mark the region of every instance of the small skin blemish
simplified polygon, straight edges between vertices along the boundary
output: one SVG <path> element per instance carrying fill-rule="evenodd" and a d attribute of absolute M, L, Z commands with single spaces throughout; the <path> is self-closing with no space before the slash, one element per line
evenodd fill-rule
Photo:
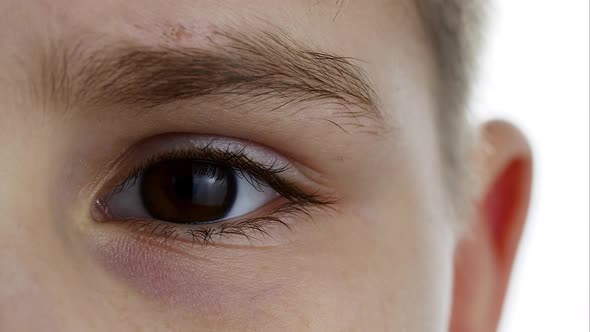
<path fill-rule="evenodd" d="M 189 40 L 193 38 L 193 33 L 182 24 L 178 24 L 174 25 L 170 24 L 165 24 L 164 29 L 162 34 L 164 38 L 173 42 L 180 43 L 184 41 Z"/>
<path fill-rule="evenodd" d="M 211 36 L 214 32 L 215 28 L 209 24 L 201 25 L 188 23 L 172 22 L 160 22 L 149 25 L 132 24 L 133 29 L 137 37 L 141 40 L 145 40 L 147 44 L 158 44 L 179 46 L 192 47 L 208 42 Z"/>

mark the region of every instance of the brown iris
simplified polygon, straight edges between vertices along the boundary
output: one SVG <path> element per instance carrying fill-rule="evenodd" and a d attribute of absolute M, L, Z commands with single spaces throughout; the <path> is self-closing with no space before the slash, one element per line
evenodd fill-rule
<path fill-rule="evenodd" d="M 234 203 L 236 195 L 236 180 L 234 171 L 229 167 L 199 160 L 171 160 L 157 163 L 146 169 L 141 180 L 141 195 L 145 207 L 152 217 L 160 220 L 179 223 L 212 222 L 224 217 L 229 211 Z"/>

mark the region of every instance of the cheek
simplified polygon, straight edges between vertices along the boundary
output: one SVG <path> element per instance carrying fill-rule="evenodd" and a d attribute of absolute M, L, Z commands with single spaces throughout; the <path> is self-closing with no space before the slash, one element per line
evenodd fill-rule
<path fill-rule="evenodd" d="M 118 306 L 130 308 L 137 313 L 144 313 L 148 322 L 163 321 L 172 322 L 176 326 L 191 326 L 190 330 L 282 331 L 297 330 L 307 330 L 312 326 L 337 323 L 349 320 L 340 316 L 343 311 L 338 306 L 351 307 L 347 291 L 333 286 L 334 282 L 322 283 L 317 280 L 333 277 L 328 273 L 322 274 L 311 270 L 315 259 L 295 253 L 291 249 L 275 248 L 263 253 L 251 249 L 243 250 L 229 249 L 224 254 L 217 248 L 195 246 L 188 257 L 186 252 L 175 252 L 133 240 L 128 236 L 107 235 L 99 238 L 90 238 L 88 243 L 95 243 L 93 250 L 101 265 L 108 270 L 107 278 L 115 277 L 108 284 L 126 295 L 114 299 Z M 335 330 L 320 328 L 315 330 Z"/>
<path fill-rule="evenodd" d="M 120 229 L 88 239 L 88 243 L 93 243 L 94 254 L 115 279 L 114 285 L 128 289 L 141 297 L 130 296 L 139 309 L 145 312 L 157 312 L 167 317 L 181 316 L 183 320 L 210 326 L 236 326 L 236 330 L 262 330 L 260 323 L 275 330 L 315 330 L 324 331 L 353 329 L 374 330 L 399 330 L 410 327 L 414 330 L 431 330 L 433 324 L 444 326 L 445 287 L 450 273 L 442 257 L 447 255 L 436 238 L 441 233 L 421 228 L 429 223 L 417 221 L 414 214 L 399 211 L 410 211 L 408 207 L 397 206 L 395 214 L 376 213 L 377 209 L 366 219 L 349 213 L 347 217 L 324 219 L 303 225 L 295 230 L 301 236 L 291 244 L 267 249 L 228 249 L 195 245 L 190 251 L 177 252 L 133 238 Z"/>
<path fill-rule="evenodd" d="M 445 216 L 439 212 L 441 208 L 439 202 L 430 198 L 427 191 L 430 187 L 419 186 L 415 170 L 397 168 L 396 176 L 388 183 L 375 185 L 370 199 L 351 205 L 351 214 L 355 215 L 361 224 L 358 229 L 350 232 L 356 236 L 355 242 L 363 243 L 365 255 L 356 265 L 369 264 L 366 278 L 370 280 L 367 284 L 381 302 L 377 308 L 382 311 L 385 322 L 389 322 L 387 330 L 406 329 L 412 331 L 437 331 L 439 326 L 446 326 L 450 300 L 453 238 Z"/>

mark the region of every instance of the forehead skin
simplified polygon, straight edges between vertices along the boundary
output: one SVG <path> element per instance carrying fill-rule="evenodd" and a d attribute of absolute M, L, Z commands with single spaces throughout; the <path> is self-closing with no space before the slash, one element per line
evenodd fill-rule
<path fill-rule="evenodd" d="M 0 330 L 51 326 L 58 330 L 112 330 L 124 326 L 126 330 L 162 330 L 357 331 L 445 331 L 449 306 L 452 236 L 445 212 L 448 203 L 443 193 L 435 121 L 434 57 L 413 4 L 408 1 L 280 1 L 175 1 L 28 1 L 4 0 L 0 2 L 0 161 L 0 180 L 4 183 L 0 192 L 0 243 L 4 244 L 0 258 L 0 279 L 12 291 L 0 290 L 1 306 L 0 324 Z M 323 215 L 303 227 L 293 244 L 256 252 L 204 249 L 205 261 L 183 257 L 177 265 L 162 266 L 181 270 L 183 291 L 170 288 L 168 294 L 155 294 L 149 285 L 163 281 L 143 280 L 140 286 L 121 280 L 116 258 L 100 258 L 96 248 L 109 245 L 86 217 L 90 200 L 82 191 L 96 167 L 125 146 L 148 136 L 169 132 L 206 132 L 210 134 L 239 137 L 270 146 L 317 171 L 319 181 L 336 188 L 343 198 L 333 215 Z M 52 45 L 76 44 L 81 48 L 109 47 L 125 41 L 144 46 L 203 47 L 218 28 L 232 28 L 247 34 L 251 31 L 280 31 L 313 49 L 355 59 L 377 96 L 381 124 L 361 123 L 380 130 L 356 131 L 354 125 L 344 123 L 344 131 L 320 121 L 309 122 L 313 115 L 240 118 L 224 109 L 217 115 L 153 115 L 134 122 L 117 112 L 54 111 L 55 106 L 40 102 L 39 63 Z M 310 108 L 322 113 L 320 104 Z"/>

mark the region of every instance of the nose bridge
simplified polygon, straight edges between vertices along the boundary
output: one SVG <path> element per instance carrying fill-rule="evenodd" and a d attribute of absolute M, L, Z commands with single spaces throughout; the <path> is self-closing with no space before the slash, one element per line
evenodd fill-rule
<path fill-rule="evenodd" d="M 61 254 L 60 241 L 55 227 L 48 219 L 50 215 L 50 202 L 46 194 L 50 176 L 45 171 L 42 154 L 36 154 L 22 146 L 8 145 L 2 142 L 0 155 L 3 162 L 0 168 L 0 239 L 0 331 L 35 330 L 44 326 L 43 330 L 59 330 L 61 318 L 59 316 L 61 301 L 58 291 L 60 282 L 59 267 Z"/>

